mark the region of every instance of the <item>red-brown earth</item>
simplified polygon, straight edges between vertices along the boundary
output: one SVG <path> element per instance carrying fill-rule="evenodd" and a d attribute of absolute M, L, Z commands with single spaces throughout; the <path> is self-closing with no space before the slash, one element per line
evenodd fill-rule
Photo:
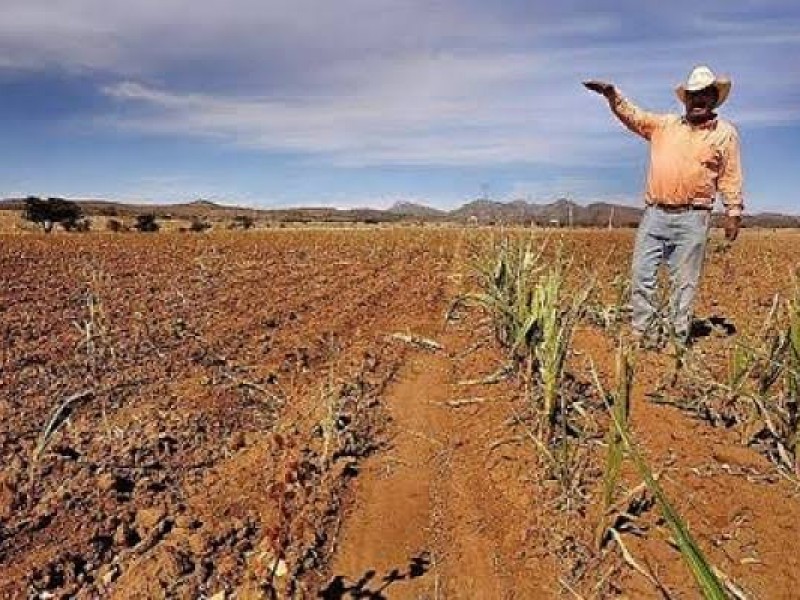
<path fill-rule="evenodd" d="M 616 544 L 597 548 L 604 437 L 589 438 L 576 459 L 581 467 L 571 496 L 552 478 L 525 426 L 531 416 L 524 385 L 513 378 L 491 385 L 463 385 L 495 371 L 505 360 L 479 310 L 463 310 L 447 325 L 443 318 L 454 296 L 472 285 L 467 262 L 477 241 L 500 231 L 425 229 L 297 230 L 199 235 L 5 235 L 0 246 L 0 359 L 0 597 L 231 598 L 441 598 L 662 597 L 657 588 L 624 561 Z M 647 351 L 639 357 L 633 398 L 632 431 L 710 561 L 754 598 L 796 598 L 800 560 L 792 549 L 800 528 L 799 489 L 737 435 L 646 399 L 672 367 L 670 357 Z M 800 262 L 800 234 L 747 231 L 731 249 L 712 239 L 697 314 L 723 317 L 745 333 L 758 329 L 776 292 L 788 293 L 792 268 Z M 641 516 L 641 536 L 623 535 L 629 553 L 658 577 L 672 598 L 698 598 L 698 593 L 654 506 Z M 613 381 L 615 339 L 589 323 L 580 326 L 570 360 L 570 392 L 585 396 L 585 410 L 607 425 L 601 401 L 589 383 L 590 357 L 609 386 Z M 598 271 L 603 286 L 627 270 L 632 232 L 578 231 L 563 234 L 578 270 Z M 736 336 L 699 339 L 698 350 L 721 367 Z M 60 405 L 69 413 L 43 445 L 46 426 Z M 404 341 L 396 333 L 440 342 L 438 351 Z M 624 479 L 631 489 L 641 481 L 628 465 Z"/>

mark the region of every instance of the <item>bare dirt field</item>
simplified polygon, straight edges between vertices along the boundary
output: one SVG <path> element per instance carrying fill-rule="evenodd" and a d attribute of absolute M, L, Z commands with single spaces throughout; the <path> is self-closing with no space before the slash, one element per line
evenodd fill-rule
<path fill-rule="evenodd" d="M 531 431 L 530 383 L 519 373 L 487 379 L 508 361 L 483 310 L 466 307 L 444 321 L 454 297 L 475 285 L 469 262 L 485 241 L 504 234 L 498 229 L 429 228 L 305 229 L 200 234 L 30 234 L 0 236 L 0 598 L 615 598 L 702 597 L 657 506 L 629 461 L 623 466 L 616 542 L 604 538 L 603 476 L 609 418 L 591 375 L 592 362 L 604 384 L 613 388 L 617 337 L 614 329 L 582 318 L 569 353 L 562 396 L 581 397 L 580 410 L 597 428 L 574 434 L 582 443 L 564 447 L 569 473 L 553 472 Z M 730 592 L 749 598 L 794 598 L 800 585 L 800 556 L 793 548 L 800 532 L 800 488 L 792 474 L 773 460 L 765 440 L 743 436 L 741 428 L 688 411 L 685 403 L 654 400 L 676 363 L 668 349 L 638 352 L 631 404 L 631 430 L 669 497 Z M 737 340 L 758 333 L 777 294 L 790 296 L 793 270 L 800 262 L 800 232 L 746 231 L 730 249 L 713 237 L 696 313 L 713 324 L 691 350 L 722 378 Z M 610 301 L 614 277 L 627 275 L 633 231 L 585 231 L 539 233 L 562 239 L 576 273 L 598 273 L 598 302 Z M 671 393 L 690 400 L 693 388 L 676 384 Z"/>

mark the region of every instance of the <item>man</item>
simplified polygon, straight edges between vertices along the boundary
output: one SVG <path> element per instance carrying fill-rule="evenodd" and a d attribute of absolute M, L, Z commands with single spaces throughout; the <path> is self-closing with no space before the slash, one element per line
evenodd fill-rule
<path fill-rule="evenodd" d="M 614 85 L 600 81 L 584 81 L 585 87 L 605 97 L 614 113 L 626 127 L 650 142 L 650 157 L 645 196 L 647 206 L 638 230 L 633 257 L 631 299 L 633 333 L 646 343 L 656 331 L 656 309 L 653 303 L 658 268 L 665 262 L 669 268 L 671 287 L 669 317 L 673 333 L 684 342 L 688 342 L 692 315 L 691 311 L 703 264 L 711 214 L 717 194 L 721 193 L 726 214 L 724 224 L 726 239 L 732 242 L 738 235 L 743 207 L 742 192 L 742 174 L 738 133 L 733 125 L 717 116 L 715 111 L 728 97 L 731 86 L 730 79 L 718 77 L 706 66 L 698 66 L 692 70 L 686 82 L 677 87 L 676 94 L 685 107 L 685 114 L 654 114 L 642 110 L 623 97 Z"/>

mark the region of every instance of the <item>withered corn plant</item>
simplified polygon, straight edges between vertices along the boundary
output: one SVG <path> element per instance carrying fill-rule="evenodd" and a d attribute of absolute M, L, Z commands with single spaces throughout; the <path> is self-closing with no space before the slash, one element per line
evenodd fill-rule
<path fill-rule="evenodd" d="M 618 274 L 611 283 L 611 302 L 606 304 L 598 294 L 593 294 L 593 298 L 587 303 L 586 316 L 588 322 L 601 328 L 611 335 L 618 335 L 622 324 L 630 315 L 631 311 L 628 302 L 631 286 L 630 279 Z"/>
<path fill-rule="evenodd" d="M 786 388 L 786 416 L 787 424 L 786 439 L 787 445 L 794 461 L 794 472 L 796 476 L 800 476 L 800 283 L 796 282 L 794 297 L 788 302 L 787 307 L 789 317 L 787 349 Z"/>
<path fill-rule="evenodd" d="M 620 340 L 616 361 L 616 390 L 611 394 L 606 393 L 597 376 L 596 371 L 593 370 L 594 379 L 599 393 L 612 412 L 615 420 L 627 427 L 629 421 L 631 396 L 634 374 L 634 355 L 630 348 Z M 614 502 L 620 474 L 624 457 L 624 449 L 622 437 L 617 429 L 613 427 L 608 430 L 607 439 L 608 447 L 603 485 L 603 496 L 605 508 L 608 509 Z"/>
<path fill-rule="evenodd" d="M 558 413 L 565 414 L 565 407 L 561 406 L 559 411 L 558 401 L 565 401 L 559 393 L 563 382 L 565 363 L 572 341 L 574 330 L 583 312 L 587 298 L 592 289 L 591 283 L 574 292 L 566 289 L 566 272 L 569 265 L 559 252 L 555 259 L 542 273 L 533 289 L 529 321 L 523 331 L 535 330 L 539 332 L 536 338 L 537 343 L 532 348 L 541 384 L 541 408 L 550 434 L 555 425 Z"/>
<path fill-rule="evenodd" d="M 730 351 L 727 376 L 720 378 L 705 362 L 699 354 L 691 350 L 686 351 L 681 375 L 682 382 L 673 392 L 661 395 L 657 401 L 674 404 L 714 424 L 739 429 L 743 443 L 758 448 L 785 473 L 800 475 L 800 417 L 798 391 L 800 387 L 800 285 L 795 285 L 793 296 L 783 303 L 776 297 L 759 333 L 750 339 L 740 338 Z"/>
<path fill-rule="evenodd" d="M 453 303 L 454 308 L 464 304 L 477 305 L 487 311 L 492 319 L 494 334 L 499 343 L 509 351 L 512 360 L 522 373 L 531 387 L 531 400 L 540 414 L 548 439 L 552 436 L 559 412 L 564 412 L 565 407 L 560 405 L 560 390 L 563 383 L 565 363 L 571 346 L 574 330 L 585 310 L 594 282 L 583 283 L 578 290 L 567 287 L 567 276 L 571 263 L 559 246 L 552 258 L 545 255 L 546 241 L 535 247 L 532 238 L 525 240 L 507 237 L 498 243 L 494 243 L 483 257 L 476 262 L 475 269 L 479 291 L 460 295 Z"/>
<path fill-rule="evenodd" d="M 800 380 L 800 289 L 796 286 L 794 296 L 786 301 L 776 321 L 776 311 L 771 311 L 767 324 L 759 337 L 753 341 L 743 340 L 733 350 L 731 382 L 734 386 L 724 390 L 728 406 L 733 408 L 743 425 L 742 438 L 744 443 L 760 447 L 782 470 L 800 475 L 800 448 L 798 444 L 798 389 Z"/>
<path fill-rule="evenodd" d="M 634 357 L 625 345 L 621 342 L 616 364 L 616 391 L 610 394 L 606 394 L 594 367 L 592 371 L 598 391 L 604 400 L 611 419 L 611 427 L 609 433 L 609 445 L 604 482 L 604 500 L 607 508 L 613 503 L 623 460 L 626 455 L 630 458 L 656 502 L 680 552 L 691 572 L 694 579 L 704 598 L 716 600 L 724 600 L 728 598 L 725 588 L 708 560 L 689 531 L 687 525 L 666 494 L 634 439 L 628 423 L 631 393 L 634 377 Z M 613 539 L 619 539 L 618 535 Z"/>
<path fill-rule="evenodd" d="M 52 441 L 55 434 L 69 422 L 69 418 L 79 406 L 89 399 L 100 398 L 103 421 L 107 426 L 106 392 L 102 389 L 107 373 L 114 368 L 117 354 L 101 292 L 109 285 L 109 277 L 98 269 L 86 269 L 85 315 L 83 320 L 72 322 L 80 334 L 81 338 L 75 349 L 77 354 L 83 359 L 87 377 L 91 387 L 72 395 L 60 402 L 54 407 L 46 424 L 40 435 L 34 454 L 34 459 L 38 460 Z"/>
<path fill-rule="evenodd" d="M 526 351 L 535 344 L 537 332 L 534 328 L 535 322 L 531 320 L 531 299 L 533 295 L 533 285 L 543 267 L 545 243 L 536 248 L 532 237 L 525 241 L 507 237 L 499 241 L 492 241 L 487 251 L 481 252 L 471 265 L 479 291 L 462 294 L 456 298 L 451 308 L 451 313 L 461 305 L 471 304 L 480 306 L 490 314 L 495 337 L 500 345 L 510 350 L 515 363 L 530 368 L 530 353 Z"/>
<path fill-rule="evenodd" d="M 455 300 L 453 307 L 465 304 L 478 306 L 489 315 L 496 340 L 509 352 L 510 362 L 525 384 L 530 420 L 518 420 L 528 432 L 546 465 L 545 479 L 557 483 L 559 491 L 558 505 L 567 511 L 587 498 L 585 486 L 590 460 L 588 439 L 598 430 L 592 413 L 584 409 L 587 399 L 578 383 L 566 373 L 566 367 L 575 329 L 583 315 L 594 281 L 583 278 L 577 286 L 568 284 L 572 260 L 567 258 L 561 245 L 546 253 L 546 241 L 536 245 L 533 238 L 506 238 L 491 245 L 488 252 L 483 252 L 475 268 L 478 291 L 462 295 Z"/>

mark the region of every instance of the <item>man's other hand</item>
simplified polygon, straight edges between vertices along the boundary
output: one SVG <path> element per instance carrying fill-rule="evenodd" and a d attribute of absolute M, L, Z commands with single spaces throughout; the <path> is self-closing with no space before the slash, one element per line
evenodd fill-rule
<path fill-rule="evenodd" d="M 614 85 L 606 82 L 594 80 L 583 81 L 583 84 L 586 88 L 607 98 L 611 98 L 615 92 Z"/>
<path fill-rule="evenodd" d="M 726 216 L 723 225 L 725 233 L 725 238 L 730 242 L 735 241 L 738 236 L 741 225 L 742 217 L 740 216 Z"/>

